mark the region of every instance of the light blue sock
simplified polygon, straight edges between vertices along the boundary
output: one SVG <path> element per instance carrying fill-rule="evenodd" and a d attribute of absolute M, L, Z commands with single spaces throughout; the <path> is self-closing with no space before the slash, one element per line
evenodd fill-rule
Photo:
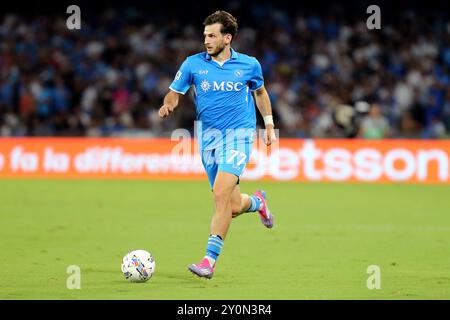
<path fill-rule="evenodd" d="M 252 195 L 250 196 L 251 204 L 249 208 L 248 208 L 246 212 L 254 212 L 260 209 L 262 203 L 260 199 L 254 195 Z"/>
<path fill-rule="evenodd" d="M 207 258 L 212 266 L 214 266 L 217 259 L 221 252 L 224 242 L 224 240 L 218 235 L 210 235 L 209 240 L 208 238 L 208 243 L 206 251 L 206 254 L 205 258 Z"/>

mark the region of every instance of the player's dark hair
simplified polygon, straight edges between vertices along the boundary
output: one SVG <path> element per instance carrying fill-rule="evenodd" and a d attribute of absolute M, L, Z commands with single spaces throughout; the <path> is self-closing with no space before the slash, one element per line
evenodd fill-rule
<path fill-rule="evenodd" d="M 229 13 L 225 11 L 219 10 L 210 15 L 206 18 L 203 24 L 205 26 L 211 25 L 216 23 L 220 23 L 222 25 L 220 30 L 222 34 L 230 34 L 232 35 L 232 39 L 233 41 L 237 33 L 238 29 L 237 19 Z"/>

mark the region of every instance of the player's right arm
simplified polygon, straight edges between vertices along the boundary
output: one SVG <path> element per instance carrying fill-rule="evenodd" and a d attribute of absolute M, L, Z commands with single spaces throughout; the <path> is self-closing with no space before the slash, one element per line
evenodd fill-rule
<path fill-rule="evenodd" d="M 177 107 L 179 102 L 179 98 L 181 94 L 176 92 L 172 90 L 168 90 L 170 91 L 165 95 L 163 104 L 160 108 L 159 110 L 159 114 L 160 118 L 164 118 L 168 116 Z"/>
<path fill-rule="evenodd" d="M 178 105 L 179 97 L 187 92 L 192 84 L 193 80 L 191 74 L 191 68 L 189 59 L 186 59 L 182 64 L 169 88 L 170 88 L 169 92 L 165 95 L 163 104 L 159 110 L 159 117 L 163 118 L 167 117 Z"/>

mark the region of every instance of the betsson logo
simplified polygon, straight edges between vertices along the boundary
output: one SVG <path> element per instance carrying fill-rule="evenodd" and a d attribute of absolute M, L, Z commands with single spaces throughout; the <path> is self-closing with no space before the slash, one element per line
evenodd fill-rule
<path fill-rule="evenodd" d="M 277 180 L 289 180 L 298 179 L 301 173 L 306 180 L 315 181 L 327 180 L 338 181 L 352 180 L 367 181 L 375 181 L 383 179 L 390 181 L 406 181 L 410 180 L 425 181 L 432 179 L 445 183 L 449 178 L 449 155 L 441 149 L 420 149 L 415 152 L 404 148 L 392 148 L 384 153 L 375 148 L 363 147 L 352 152 L 344 148 L 336 147 L 323 150 L 317 147 L 313 140 L 305 140 L 303 147 L 298 150 L 280 147 L 278 152 L 269 156 L 258 150 L 254 149 L 252 154 L 254 166 L 247 167 L 243 177 L 251 180 L 260 178 L 267 173 Z M 431 174 L 430 166 L 437 167 L 437 172 Z"/>
<path fill-rule="evenodd" d="M 438 148 L 422 148 L 414 151 L 403 148 L 389 148 L 385 151 L 365 146 L 352 151 L 343 147 L 319 148 L 313 140 L 304 140 L 303 145 L 298 149 L 291 147 L 281 147 L 269 156 L 261 149 L 254 148 L 249 164 L 244 172 L 243 178 L 251 180 L 259 179 L 266 175 L 271 176 L 274 180 L 345 181 L 351 180 L 362 181 L 389 181 L 448 182 L 449 176 L 449 156 L 446 151 Z M 203 168 L 198 154 L 187 154 L 181 157 L 170 154 L 140 154 L 125 152 L 120 148 L 97 148 L 88 148 L 84 153 L 76 155 L 74 162 L 75 170 L 80 173 L 93 173 L 97 172 L 131 174 L 147 173 L 162 174 L 168 173 L 177 174 L 203 174 Z"/>

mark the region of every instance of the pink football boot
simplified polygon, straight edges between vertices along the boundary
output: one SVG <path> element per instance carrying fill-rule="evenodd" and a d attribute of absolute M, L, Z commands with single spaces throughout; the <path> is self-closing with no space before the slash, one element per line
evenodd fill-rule
<path fill-rule="evenodd" d="M 265 191 L 261 190 L 259 190 L 253 194 L 259 198 L 262 203 L 262 207 L 258 211 L 262 223 L 268 228 L 272 228 L 274 223 L 274 218 L 269 209 L 267 205 L 267 203 L 265 199 L 266 195 Z"/>

